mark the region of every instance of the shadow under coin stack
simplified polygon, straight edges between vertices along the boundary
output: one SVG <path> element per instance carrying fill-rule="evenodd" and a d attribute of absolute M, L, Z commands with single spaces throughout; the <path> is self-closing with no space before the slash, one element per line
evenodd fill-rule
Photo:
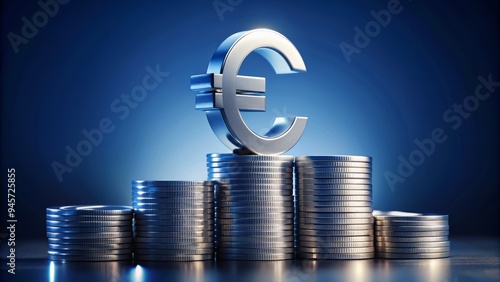
<path fill-rule="evenodd" d="M 378 258 L 398 259 L 432 259 L 449 257 L 450 253 L 450 243 L 448 238 L 449 232 L 448 215 L 440 215 L 400 212 L 396 211 L 388 212 L 374 211 L 373 213 L 375 220 L 375 240 L 377 255 Z"/>
<path fill-rule="evenodd" d="M 73 261 L 107 261 L 128 260 L 132 260 L 132 245 L 133 241 L 132 232 L 132 224 L 133 212 L 132 207 L 122 206 L 63 206 L 59 207 L 51 207 L 46 209 L 46 226 L 49 245 L 48 256 L 50 260 Z"/>
<path fill-rule="evenodd" d="M 137 180 L 132 182 L 133 198 L 133 206 L 135 211 L 134 228 L 134 258 L 138 260 L 161 261 L 193 261 L 214 259 L 214 183 L 209 181 L 147 181 Z"/>
<path fill-rule="evenodd" d="M 294 212 L 293 189 L 293 157 L 287 156 L 245 155 L 223 154 L 207 154 L 208 179 L 218 181 L 216 188 L 216 249 L 217 259 L 240 260 L 277 260 L 292 259 L 294 255 L 294 237 L 293 222 Z"/>
<path fill-rule="evenodd" d="M 372 194 L 371 179 L 371 157 L 361 156 L 303 156 L 295 158 L 295 174 L 297 199 L 296 203 L 297 209 L 297 248 L 296 253 L 298 258 L 311 259 L 368 259 L 374 257 L 373 225 L 372 206 L 371 198 Z"/>

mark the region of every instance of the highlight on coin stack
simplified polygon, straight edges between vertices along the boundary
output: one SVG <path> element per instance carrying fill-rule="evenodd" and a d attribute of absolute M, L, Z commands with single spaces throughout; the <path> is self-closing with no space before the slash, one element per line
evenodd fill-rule
<path fill-rule="evenodd" d="M 105 261 L 128 260 L 132 260 L 132 246 L 133 240 L 132 227 L 133 211 L 132 207 L 126 206 L 115 206 L 98 205 L 94 206 L 68 206 L 50 207 L 46 209 L 46 222 L 47 236 L 49 245 L 48 256 L 50 260 L 65 261 Z"/>

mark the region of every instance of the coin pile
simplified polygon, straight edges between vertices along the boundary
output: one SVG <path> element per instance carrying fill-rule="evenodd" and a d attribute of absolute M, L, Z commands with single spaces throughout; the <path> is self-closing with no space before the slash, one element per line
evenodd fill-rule
<path fill-rule="evenodd" d="M 134 180 L 132 184 L 133 206 L 135 211 L 134 228 L 134 245 L 135 249 L 134 256 L 135 260 L 166 261 L 193 261 L 214 259 L 214 183 L 209 181 L 152 181 Z"/>
<path fill-rule="evenodd" d="M 122 206 L 61 206 L 59 207 L 50 207 L 46 209 L 46 228 L 49 245 L 48 256 L 50 260 L 73 261 L 101 261 L 132 260 L 132 245 L 133 241 L 132 232 L 132 226 L 133 212 L 132 207 Z"/>
<path fill-rule="evenodd" d="M 301 156 L 295 158 L 295 171 L 297 218 L 297 246 L 296 253 L 298 258 L 313 259 L 364 259 L 373 258 L 374 254 L 371 179 L 371 157 L 361 156 Z"/>
<path fill-rule="evenodd" d="M 389 212 L 374 211 L 373 213 L 375 220 L 375 239 L 377 258 L 402 259 L 428 259 L 449 257 L 450 250 L 448 216 L 444 215 L 423 214 L 393 211 Z"/>
<path fill-rule="evenodd" d="M 208 178 L 218 182 L 216 190 L 216 251 L 217 259 L 244 260 L 277 260 L 292 259 L 294 255 L 294 227 L 293 222 L 294 212 L 293 189 L 293 157 L 288 156 L 215 154 L 207 154 Z"/>

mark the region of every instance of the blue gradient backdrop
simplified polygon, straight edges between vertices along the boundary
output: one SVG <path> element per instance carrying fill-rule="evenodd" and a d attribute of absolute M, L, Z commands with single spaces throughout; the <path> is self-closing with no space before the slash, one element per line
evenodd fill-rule
<path fill-rule="evenodd" d="M 297 145 L 286 154 L 295 155 L 359 154 L 373 156 L 373 200 L 375 209 L 427 212 L 449 214 L 452 235 L 499 235 L 499 87 L 455 130 L 442 118 L 445 111 L 474 93 L 480 75 L 500 82 L 499 55 L 499 7 L 496 1 L 480 1 L 479 5 L 468 1 L 401 1 L 402 12 L 392 15 L 391 21 L 348 64 L 339 46 L 342 41 L 352 45 L 356 26 L 362 28 L 373 19 L 369 11 L 386 9 L 388 1 L 243 1 L 223 14 L 222 21 L 210 1 L 73 1 L 61 6 L 58 11 L 16 54 L 8 38 L 8 33 L 22 34 L 22 16 L 32 20 L 34 13 L 42 9 L 35 1 L 2 1 L 1 102 L 2 187 L 1 220 L 3 226 L 6 216 L 6 184 L 8 166 L 16 168 L 16 213 L 18 220 L 17 238 L 45 238 L 45 208 L 54 205 L 90 204 L 131 204 L 130 180 L 135 179 L 205 179 L 205 153 L 229 152 L 214 135 L 203 112 L 194 110 L 194 95 L 189 88 L 190 75 L 204 73 L 213 52 L 224 39 L 235 32 L 262 27 L 273 29 L 287 36 L 301 52 L 307 67 L 307 73 L 277 76 L 263 59 L 253 53 L 245 62 L 240 73 L 265 76 L 267 80 L 267 113 L 245 113 L 245 119 L 256 132 L 263 132 L 277 115 L 300 115 L 310 117 L 305 133 Z M 75 148 L 84 137 L 82 130 L 96 129 L 103 118 L 109 118 L 115 127 L 71 173 L 65 173 L 60 183 L 50 164 L 55 161 L 65 163 L 67 145 Z M 383 175 L 388 171 L 397 173 L 400 155 L 407 159 L 416 146 L 413 140 L 429 138 L 434 128 L 442 128 L 448 138 L 404 180 L 391 189 Z M 124 119 L 110 109 L 112 102 L 141 83 L 148 67 L 157 67 L 170 74 Z"/>

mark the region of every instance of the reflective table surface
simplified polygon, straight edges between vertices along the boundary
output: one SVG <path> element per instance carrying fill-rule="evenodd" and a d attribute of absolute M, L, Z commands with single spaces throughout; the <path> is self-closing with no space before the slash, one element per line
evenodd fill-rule
<path fill-rule="evenodd" d="M 5 258 L 7 253 L 6 244 L 2 241 L 1 254 L 1 281 L 69 281 L 73 282 L 84 281 L 92 282 L 105 281 L 219 281 L 350 281 L 402 281 L 451 282 L 478 281 L 500 281 L 500 238 L 451 238 L 451 257 L 443 259 L 413 260 L 391 260 L 379 259 L 340 261 L 332 260 L 328 261 L 300 260 L 258 262 L 254 261 L 208 261 L 175 263 L 159 262 L 97 262 L 90 263 L 78 262 L 64 263 L 46 260 L 47 243 L 43 241 L 18 242 L 16 253 L 16 267 L 14 275 L 7 272 L 8 268 Z"/>

